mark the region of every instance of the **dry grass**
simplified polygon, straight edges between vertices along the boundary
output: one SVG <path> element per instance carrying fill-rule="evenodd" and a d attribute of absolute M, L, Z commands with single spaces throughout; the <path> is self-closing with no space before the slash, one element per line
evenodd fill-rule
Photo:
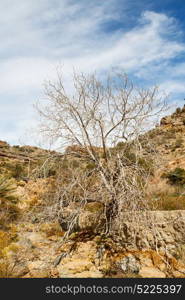
<path fill-rule="evenodd" d="M 156 210 L 184 210 L 185 208 L 185 195 L 184 191 L 183 186 L 173 185 L 169 184 L 167 180 L 168 179 L 161 178 L 161 172 L 160 170 L 150 182 L 147 188 L 146 195 L 149 200 L 151 208 L 151 209 Z"/>
<path fill-rule="evenodd" d="M 0 278 L 14 278 L 17 276 L 14 273 L 14 266 L 10 265 L 9 261 L 6 259 L 2 259 L 4 260 L 0 261 Z"/>
<path fill-rule="evenodd" d="M 185 195 L 177 194 L 170 194 L 163 192 L 164 193 L 154 195 L 155 199 L 156 209 L 159 210 L 185 210 Z"/>
<path fill-rule="evenodd" d="M 3 253 L 2 255 L 2 250 L 10 244 L 11 240 L 11 236 L 8 232 L 0 231 L 0 257 L 2 257 Z"/>
<path fill-rule="evenodd" d="M 8 259 L 8 251 L 15 251 L 15 247 L 14 244 L 11 244 L 14 238 L 15 238 L 15 234 L 13 234 L 10 232 L 8 232 L 0 231 L 0 278 L 8 278 L 15 277 L 13 271 L 14 267 L 10 262 Z"/>

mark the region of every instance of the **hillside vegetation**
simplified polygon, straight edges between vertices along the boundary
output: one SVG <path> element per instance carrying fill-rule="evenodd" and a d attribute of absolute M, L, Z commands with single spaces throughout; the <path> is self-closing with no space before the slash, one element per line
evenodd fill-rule
<path fill-rule="evenodd" d="M 99 245 L 106 246 L 110 257 L 110 246 L 113 240 L 112 251 L 121 255 L 120 244 L 115 235 L 111 238 L 111 231 L 108 236 L 99 234 L 104 231 L 107 216 L 103 215 L 108 202 L 109 196 L 104 187 L 99 185 L 100 178 L 93 163 L 88 160 L 88 151 L 83 147 L 72 145 L 67 148 L 64 153 L 59 153 L 29 146 L 11 146 L 0 140 L 0 277 L 63 277 L 58 273 L 65 274 L 63 264 L 65 260 L 60 265 L 61 253 L 73 253 L 75 261 L 79 260 L 80 254 L 83 258 L 83 246 L 90 254 Z M 185 210 L 185 105 L 182 109 L 178 108 L 172 115 L 162 118 L 160 124 L 155 128 L 140 136 L 139 141 L 143 149 L 139 157 L 132 142 L 121 142 L 109 149 L 111 156 L 106 158 L 113 171 L 111 175 L 116 184 L 120 185 L 120 192 L 125 198 L 125 206 L 122 211 L 133 210 L 131 203 L 137 196 L 139 200 L 134 210 L 144 211 L 148 210 L 152 211 Z M 88 262 L 91 266 L 86 272 L 85 264 L 81 277 L 103 277 L 135 276 L 139 273 L 131 267 L 121 271 L 114 262 L 114 268 L 109 260 L 108 266 L 102 265 L 99 271 L 95 270 L 94 265 Z M 117 163 L 116 158 L 119 153 L 121 163 L 129 170 L 125 187 L 130 187 L 128 200 L 126 192 L 122 188 L 122 183 L 116 181 L 117 171 Z M 104 165 L 105 159 L 102 148 L 94 147 L 94 151 Z M 142 192 L 137 195 L 131 193 L 134 186 L 141 187 Z M 184 256 L 183 247 L 174 253 L 182 260 Z M 44 254 L 45 268 L 39 268 L 40 258 Z M 130 169 L 134 172 L 136 164 L 140 171 L 131 176 Z M 29 264 L 20 265 L 20 260 L 24 260 L 29 259 Z M 48 267 L 55 261 L 55 266 L 48 274 Z M 151 259 L 153 252 L 142 253 Z M 61 271 L 55 268 L 58 264 L 62 267 Z M 150 179 L 145 186 L 146 176 Z M 63 244 L 60 243 L 63 236 L 65 237 Z M 70 265 L 71 261 L 66 259 L 66 263 Z M 177 274 L 172 276 L 168 272 L 168 276 L 176 277 Z M 26 247 L 22 247 L 24 243 L 28 243 Z M 77 246 L 77 252 L 72 248 Z M 102 194 L 105 201 L 101 201 Z M 134 254 L 130 252 L 132 259 Z M 54 260 L 58 257 L 58 263 Z M 63 247 L 69 249 L 64 251 Z"/>

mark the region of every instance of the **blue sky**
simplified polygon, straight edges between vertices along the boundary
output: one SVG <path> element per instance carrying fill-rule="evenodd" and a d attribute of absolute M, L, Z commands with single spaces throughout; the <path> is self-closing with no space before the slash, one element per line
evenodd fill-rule
<path fill-rule="evenodd" d="M 164 91 L 169 94 L 169 103 L 183 106 L 185 95 L 185 22 L 184 16 L 185 10 L 185 0 L 157 0 L 153 1 L 147 0 L 94 0 L 90 1 L 80 0 L 0 0 L 0 7 L 0 123 L 0 140 L 5 140 L 12 144 L 24 144 L 39 145 L 38 141 L 32 134 L 32 128 L 37 124 L 36 115 L 32 105 L 43 96 L 43 81 L 49 79 L 55 79 L 57 66 L 61 65 L 66 78 L 66 82 L 70 88 L 70 75 L 74 67 L 78 71 L 89 72 L 96 71 L 100 73 L 108 72 L 113 66 L 121 68 L 143 87 L 147 87 L 156 84 Z"/>

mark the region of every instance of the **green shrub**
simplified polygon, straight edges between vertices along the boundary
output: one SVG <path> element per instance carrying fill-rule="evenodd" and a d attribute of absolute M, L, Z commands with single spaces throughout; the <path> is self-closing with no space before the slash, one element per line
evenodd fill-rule
<path fill-rule="evenodd" d="M 123 154 L 124 159 L 126 159 L 126 162 L 129 164 L 136 164 L 141 168 L 147 172 L 151 174 L 153 173 L 154 166 L 153 162 L 150 158 L 138 157 L 137 157 L 135 153 L 131 151 L 130 152 L 127 148 Z"/>
<path fill-rule="evenodd" d="M 168 179 L 170 184 L 179 185 L 184 185 L 185 183 L 185 169 L 179 168 L 175 168 L 175 169 L 169 172 L 162 175 L 162 177 L 166 178 Z"/>
<path fill-rule="evenodd" d="M 152 175 L 153 175 L 154 171 L 154 164 L 153 160 L 148 158 L 149 159 L 143 158 L 139 158 L 139 161 L 138 162 L 140 167 L 142 168 L 148 173 Z"/>
<path fill-rule="evenodd" d="M 148 132 L 148 136 L 150 139 L 154 139 L 152 138 L 156 137 L 157 133 L 156 129 L 154 130 L 152 130 Z"/>
<path fill-rule="evenodd" d="M 123 149 L 125 146 L 125 142 L 118 142 L 116 146 L 117 149 Z"/>
<path fill-rule="evenodd" d="M 86 165 L 86 170 L 90 170 L 88 171 L 94 170 L 96 166 L 94 162 L 88 162 Z"/>
<path fill-rule="evenodd" d="M 126 149 L 124 153 L 124 158 L 125 158 L 131 163 L 136 163 L 137 159 L 136 154 Z"/>

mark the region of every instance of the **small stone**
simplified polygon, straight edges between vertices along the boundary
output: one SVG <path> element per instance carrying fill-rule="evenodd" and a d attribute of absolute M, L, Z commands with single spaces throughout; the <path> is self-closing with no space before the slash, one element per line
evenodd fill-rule
<path fill-rule="evenodd" d="M 137 273 L 139 272 L 140 265 L 136 258 L 132 255 L 130 254 L 126 256 L 117 264 L 119 264 L 121 268 L 124 272 Z"/>

